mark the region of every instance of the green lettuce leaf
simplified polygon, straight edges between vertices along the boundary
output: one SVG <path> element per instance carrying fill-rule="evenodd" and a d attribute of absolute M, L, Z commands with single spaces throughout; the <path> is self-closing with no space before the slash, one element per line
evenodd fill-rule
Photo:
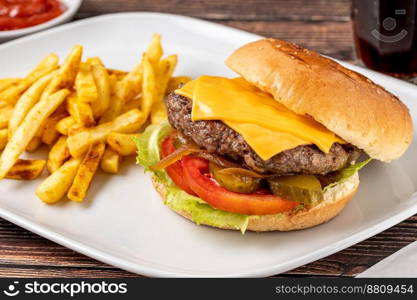
<path fill-rule="evenodd" d="M 325 185 L 324 191 L 344 182 L 349 178 L 352 176 L 366 165 L 373 159 L 371 158 L 370 158 L 366 160 L 349 166 L 337 172 L 336 179 L 335 177 L 336 181 L 335 181 L 330 184 L 326 186 Z"/>
<path fill-rule="evenodd" d="M 217 227 L 230 227 L 239 230 L 244 233 L 248 225 L 249 217 L 246 215 L 228 212 L 220 210 L 214 209 L 200 198 L 190 195 L 176 186 L 167 187 L 167 192 L 165 202 L 166 205 L 170 206 L 173 210 L 186 212 L 190 215 L 192 220 L 197 224 L 205 224 Z"/>
<path fill-rule="evenodd" d="M 168 175 L 164 170 L 156 171 L 151 171 L 149 168 L 160 160 L 160 145 L 163 139 L 168 135 L 169 135 L 172 129 L 167 121 L 157 125 L 152 125 L 148 126 L 144 132 L 138 137 L 134 139 L 138 149 L 137 154 L 136 160 L 139 165 L 143 166 L 145 172 L 152 172 L 156 180 L 160 183 L 166 185 L 172 184 L 172 181 Z"/>
<path fill-rule="evenodd" d="M 144 167 L 145 172 L 151 172 L 156 180 L 165 186 L 166 193 L 165 200 L 165 204 L 169 206 L 174 210 L 187 212 L 195 223 L 200 224 L 205 224 L 217 227 L 231 227 L 240 230 L 243 234 L 248 226 L 249 216 L 214 209 L 200 198 L 190 195 L 176 186 L 169 177 L 165 170 L 156 171 L 152 171 L 148 168 L 160 160 L 160 145 L 162 141 L 172 130 L 167 121 L 157 125 L 152 125 L 148 126 L 144 133 L 135 139 L 138 148 L 137 155 L 137 164 Z"/>

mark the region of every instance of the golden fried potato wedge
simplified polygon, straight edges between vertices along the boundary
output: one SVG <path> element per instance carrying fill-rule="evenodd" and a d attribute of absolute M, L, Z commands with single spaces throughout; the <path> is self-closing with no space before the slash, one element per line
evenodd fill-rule
<path fill-rule="evenodd" d="M 143 72 L 142 95 L 142 102 L 141 109 L 146 119 L 151 111 L 152 107 L 156 100 L 157 96 L 156 84 L 155 79 L 155 72 L 152 65 L 150 61 L 146 55 L 144 55 L 143 64 Z"/>
<path fill-rule="evenodd" d="M 165 103 L 161 102 L 158 102 L 153 105 L 151 115 L 151 124 L 158 124 L 162 122 L 163 121 L 167 120 L 167 113 Z"/>
<path fill-rule="evenodd" d="M 69 135 L 69 132 L 72 127 L 76 124 L 76 122 L 72 116 L 67 116 L 59 121 L 56 125 L 56 129 L 60 134 L 65 135 Z"/>
<path fill-rule="evenodd" d="M 0 108 L 0 129 L 7 128 L 8 126 L 8 124 L 13 112 L 13 107 L 11 106 L 5 106 L 7 107 Z"/>
<path fill-rule="evenodd" d="M 55 54 L 49 54 L 24 78 L 18 82 L 18 84 L 10 86 L 6 89 L 0 93 L 0 107 L 7 105 L 14 105 L 17 101 L 22 93 L 40 78 L 56 69 L 58 65 L 59 59 Z"/>
<path fill-rule="evenodd" d="M 109 76 L 113 76 L 118 80 L 122 80 L 128 73 L 129 72 L 121 70 L 113 69 L 106 69 L 109 75 Z"/>
<path fill-rule="evenodd" d="M 47 169 L 49 173 L 51 173 L 55 172 L 58 168 L 62 166 L 62 164 L 70 158 L 70 154 L 66 143 L 67 137 L 65 136 L 61 136 L 57 141 L 51 148 L 49 151 L 48 155 L 47 164 Z"/>
<path fill-rule="evenodd" d="M 39 148 L 42 144 L 42 140 L 40 136 L 34 136 L 30 141 L 28 145 L 27 145 L 25 150 L 28 152 L 32 153 L 38 150 Z"/>
<path fill-rule="evenodd" d="M 97 96 L 96 101 L 91 104 L 93 112 L 95 118 L 101 117 L 108 108 L 110 104 L 111 91 L 109 75 L 101 60 L 98 57 L 88 58 L 87 62 L 90 64 L 93 77 L 96 85 L 98 98 Z"/>
<path fill-rule="evenodd" d="M 8 131 L 5 127 L 5 129 L 0 129 L 0 151 L 3 150 L 6 145 L 8 141 Z"/>
<path fill-rule="evenodd" d="M 130 110 L 135 109 L 140 109 L 142 101 L 141 97 L 139 96 L 138 96 L 126 103 L 122 111 L 122 113 L 124 113 Z"/>
<path fill-rule="evenodd" d="M 67 196 L 70 200 L 78 202 L 82 202 L 86 196 L 92 180 L 96 172 L 101 160 L 105 150 L 105 143 L 95 143 L 97 144 L 91 145 L 89 149 L 81 163 L 78 169 L 72 185 L 68 191 Z"/>
<path fill-rule="evenodd" d="M 99 142 L 105 142 L 108 136 L 111 132 L 130 133 L 136 132 L 143 125 L 146 120 L 144 117 L 143 113 L 136 109 L 134 109 L 121 115 L 112 121 L 98 125 L 98 126 L 91 128 L 84 129 L 77 133 L 68 137 L 67 142 L 68 147 L 71 155 L 75 157 L 79 157 L 85 153 L 88 149 L 90 145 Z"/>
<path fill-rule="evenodd" d="M 39 100 L 43 91 L 49 83 L 55 74 L 56 76 L 56 71 L 54 71 L 46 75 L 45 75 L 35 82 L 29 89 L 24 92 L 17 102 L 15 106 L 11 117 L 8 125 L 9 131 L 9 137 L 11 137 L 17 128 L 30 110 Z"/>
<path fill-rule="evenodd" d="M 15 85 L 22 79 L 18 78 L 2 78 L 4 79 L 0 79 L 0 92 L 1 92 L 9 87 L 13 85 Z"/>
<path fill-rule="evenodd" d="M 18 159 L 11 169 L 9 171 L 6 176 L 7 179 L 26 180 L 32 180 L 38 178 L 42 172 L 45 166 L 46 162 L 45 160 L 34 160 Z"/>
<path fill-rule="evenodd" d="M 110 121 L 118 116 L 122 113 L 125 103 L 136 97 L 140 92 L 143 73 L 142 68 L 142 64 L 140 63 L 135 66 L 133 70 L 126 75 L 121 81 L 116 82 L 113 88 L 113 96 L 111 100 L 110 105 L 108 109 L 104 114 L 100 121 L 101 123 Z"/>
<path fill-rule="evenodd" d="M 27 87 L 31 85 L 35 82 L 40 78 L 54 70 L 57 69 L 59 61 L 59 57 L 55 54 L 52 53 L 48 55 L 43 59 L 41 61 L 27 76 L 23 78 L 22 83 L 23 84 Z"/>
<path fill-rule="evenodd" d="M 76 76 L 75 82 L 75 86 L 77 94 L 78 101 L 81 101 L 82 103 L 86 103 L 90 104 L 98 100 L 98 93 L 94 78 L 92 73 L 92 69 L 90 64 L 82 62 L 80 63 L 78 72 Z"/>
<path fill-rule="evenodd" d="M 72 89 L 75 81 L 76 75 L 77 75 L 83 51 L 83 47 L 79 45 L 75 45 L 69 54 L 66 58 L 63 64 L 59 68 L 57 73 L 48 85 L 42 95 L 41 100 L 42 102 L 46 99 L 52 94 L 61 89 Z"/>
<path fill-rule="evenodd" d="M 157 124 L 167 119 L 167 115 L 164 99 L 168 83 L 175 69 L 178 60 L 177 55 L 171 55 L 160 61 L 158 67 L 156 77 L 157 82 L 155 85 L 155 102 L 152 107 L 151 116 L 151 124 Z"/>
<path fill-rule="evenodd" d="M 8 172 L 43 124 L 43 123 L 63 102 L 70 92 L 66 88 L 53 94 L 44 101 L 40 100 L 38 103 L 34 105 L 13 135 L 6 146 L 0 158 L 0 179 L 5 177 Z"/>
<path fill-rule="evenodd" d="M 112 174 L 116 174 L 119 172 L 121 160 L 121 156 L 109 147 L 107 147 L 104 153 L 101 163 L 101 168 L 104 172 Z"/>
<path fill-rule="evenodd" d="M 163 55 L 163 49 L 161 43 L 161 35 L 159 34 L 154 34 L 146 52 L 146 54 L 151 62 L 153 65 L 156 69 L 160 60 Z"/>
<path fill-rule="evenodd" d="M 68 97 L 67 102 L 67 110 L 73 118 L 78 125 L 82 125 L 84 127 L 90 127 L 94 125 L 95 124 L 95 120 L 93 114 L 92 108 L 91 108 L 90 104 L 80 101 L 76 94 L 72 94 Z"/>
<path fill-rule="evenodd" d="M 82 159 L 80 158 L 72 158 L 66 162 L 58 169 L 43 181 L 37 188 L 35 192 L 38 197 L 44 202 L 48 204 L 52 204 L 57 202 L 63 198 L 72 184 Z"/>
<path fill-rule="evenodd" d="M 134 140 L 135 137 L 138 137 L 138 134 L 129 134 L 113 132 L 108 135 L 107 140 L 107 144 L 116 152 L 120 155 L 124 156 L 135 155 L 137 150 L 135 141 Z"/>
<path fill-rule="evenodd" d="M 55 111 L 46 121 L 45 120 L 43 133 L 41 137 L 42 142 L 47 145 L 51 145 L 55 143 L 55 141 L 59 138 L 60 134 L 56 128 L 57 123 L 64 118 L 68 116 L 66 112 L 64 111 Z"/>

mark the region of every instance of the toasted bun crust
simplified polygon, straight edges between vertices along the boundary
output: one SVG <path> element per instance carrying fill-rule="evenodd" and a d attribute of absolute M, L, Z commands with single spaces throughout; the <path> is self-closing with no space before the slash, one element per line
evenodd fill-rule
<path fill-rule="evenodd" d="M 272 94 L 274 98 L 296 113 L 309 115 L 348 142 L 362 149 L 371 157 L 383 161 L 390 161 L 401 156 L 410 144 L 412 139 L 412 121 L 407 108 L 398 98 L 360 74 L 345 68 L 339 64 L 314 52 L 284 41 L 269 39 L 263 39 L 245 45 L 234 52 L 226 61 L 226 65 L 241 76 L 262 90 Z"/>
<path fill-rule="evenodd" d="M 336 186 L 326 191 L 324 195 L 324 201 L 318 205 L 308 209 L 306 209 L 274 215 L 265 215 L 257 217 L 249 218 L 249 222 L 247 228 L 250 231 L 287 231 L 308 228 L 328 221 L 340 213 L 341 211 L 356 192 L 359 185 L 359 177 L 357 173 L 343 183 Z M 163 199 L 165 196 L 165 187 L 152 179 L 155 188 Z M 185 211 L 175 211 L 179 214 L 192 221 L 191 215 Z M 236 228 L 228 227 L 223 227 L 222 229 L 238 230 Z"/>

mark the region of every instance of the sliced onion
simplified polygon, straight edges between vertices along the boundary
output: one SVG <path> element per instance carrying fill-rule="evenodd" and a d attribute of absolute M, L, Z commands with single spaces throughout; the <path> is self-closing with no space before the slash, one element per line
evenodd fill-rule
<path fill-rule="evenodd" d="M 187 144 L 180 146 L 177 150 L 165 157 L 157 163 L 151 166 L 150 169 L 153 171 L 155 171 L 163 169 L 169 166 L 178 161 L 183 157 L 192 153 L 195 153 L 204 151 L 204 150 L 197 148 L 197 146 L 190 144 Z"/>
<path fill-rule="evenodd" d="M 229 160 L 219 155 L 207 152 L 208 151 L 202 151 L 204 152 L 197 153 L 196 156 L 203 158 L 224 168 L 238 168 L 241 166 L 240 165 Z"/>
<path fill-rule="evenodd" d="M 230 175 L 244 176 L 248 177 L 261 178 L 265 178 L 271 176 L 269 175 L 265 175 L 254 172 L 254 171 L 242 168 L 226 168 L 219 170 L 219 173 Z"/>

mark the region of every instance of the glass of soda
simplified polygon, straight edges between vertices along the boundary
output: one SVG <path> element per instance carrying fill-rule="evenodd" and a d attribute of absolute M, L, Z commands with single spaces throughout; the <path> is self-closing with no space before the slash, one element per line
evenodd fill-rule
<path fill-rule="evenodd" d="M 417 76 L 417 0 L 351 0 L 351 12 L 355 44 L 357 56 L 362 62 L 368 68 L 402 78 L 411 78 Z"/>

